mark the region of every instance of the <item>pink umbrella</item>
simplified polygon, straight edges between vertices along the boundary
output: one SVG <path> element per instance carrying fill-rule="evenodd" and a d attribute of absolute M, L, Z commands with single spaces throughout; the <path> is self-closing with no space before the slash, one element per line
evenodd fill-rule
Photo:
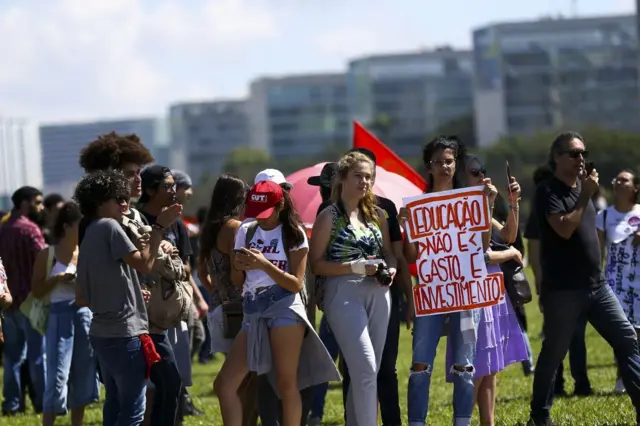
<path fill-rule="evenodd" d="M 320 163 L 313 166 L 300 170 L 288 176 L 286 180 L 294 185 L 290 193 L 297 209 L 303 221 L 308 228 L 312 227 L 316 216 L 317 210 L 322 201 L 318 187 L 309 185 L 306 180 L 310 177 L 319 175 L 325 163 Z M 374 188 L 374 194 L 390 199 L 394 203 L 398 209 L 403 206 L 402 199 L 405 197 L 413 196 L 421 194 L 424 191 L 402 176 L 387 171 L 379 166 L 376 166 L 376 180 Z"/>

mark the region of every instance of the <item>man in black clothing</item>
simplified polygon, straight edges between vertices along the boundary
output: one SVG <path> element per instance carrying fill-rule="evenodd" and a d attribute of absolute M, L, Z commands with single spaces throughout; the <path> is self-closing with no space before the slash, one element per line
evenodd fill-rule
<path fill-rule="evenodd" d="M 579 320 L 577 325 L 569 347 L 569 355 L 570 371 L 575 383 L 574 390 L 574 395 L 579 396 L 587 396 L 593 393 L 588 376 L 587 369 L 587 351 L 585 338 L 587 321 L 586 317 Z M 537 293 L 540 298 L 542 274 L 540 260 L 540 235 L 534 207 L 532 209 L 526 225 L 524 236 L 528 242 L 529 261 L 534 275 Z M 554 388 L 554 396 L 566 396 L 564 374 L 564 365 L 562 361 L 557 370 Z M 533 177 L 535 188 L 544 181 L 553 177 L 553 171 L 547 166 L 542 166 L 535 170 Z"/>
<path fill-rule="evenodd" d="M 602 275 L 600 250 L 595 225 L 596 210 L 590 198 L 598 188 L 598 174 L 594 169 L 588 176 L 585 170 L 585 159 L 587 155 L 583 138 L 575 132 L 567 132 L 559 135 L 552 144 L 549 157 L 550 166 L 555 171 L 552 178 L 540 184 L 536 190 L 534 207 L 540 232 L 542 275 L 542 304 L 545 323 L 544 339 L 535 370 L 529 426 L 552 425 L 550 414 L 553 398 L 553 384 L 558 367 L 566 354 L 575 331 L 582 318 L 586 318 L 613 348 L 620 365 L 624 384 L 640 418 L 640 356 L 636 332 L 629 322 L 612 290 L 605 282 Z"/>
<path fill-rule="evenodd" d="M 376 203 L 384 212 L 387 220 L 393 252 L 397 260 L 398 270 L 394 283 L 391 287 L 391 305 L 389 325 L 377 381 L 378 396 L 383 426 L 397 426 L 402 424 L 399 402 L 397 373 L 396 364 L 398 353 L 400 330 L 400 315 L 402 295 L 403 291 L 408 301 L 406 319 L 408 328 L 410 328 L 413 320 L 414 311 L 412 285 L 412 281 L 408 265 L 404 256 L 402 244 L 403 239 L 402 232 L 397 220 L 398 211 L 394 203 L 390 200 L 380 196 L 376 196 Z M 343 364 L 343 401 L 345 408 L 350 380 L 347 366 Z M 369 157 L 376 166 L 376 158 L 373 152 L 365 148 L 354 148 L 349 152 L 359 152 Z"/>
<path fill-rule="evenodd" d="M 153 165 L 144 169 L 141 174 L 142 193 L 139 200 L 140 211 L 148 224 L 153 225 L 157 217 L 164 208 L 176 202 L 176 184 L 170 169 L 160 165 Z M 178 416 L 181 420 L 185 415 L 199 415 L 203 413 L 194 407 L 186 388 L 191 386 L 191 361 L 190 340 L 187 332 L 185 336 L 180 326 L 169 330 L 161 335 L 151 335 L 156 346 L 163 345 L 168 341 L 173 351 L 173 359 L 177 365 L 182 382 L 178 411 Z M 183 261 L 189 274 L 189 259 L 193 254 L 186 226 L 182 220 L 178 219 L 170 227 L 165 230 L 164 240 L 169 241 L 178 252 L 180 257 Z M 202 297 L 197 286 L 192 284 L 193 292 L 193 300 L 195 304 Z M 154 378 L 152 370 L 152 382 Z"/>

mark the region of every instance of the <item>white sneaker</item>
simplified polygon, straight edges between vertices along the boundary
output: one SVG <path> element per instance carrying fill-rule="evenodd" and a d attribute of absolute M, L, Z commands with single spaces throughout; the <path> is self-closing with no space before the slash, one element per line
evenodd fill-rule
<path fill-rule="evenodd" d="M 624 393 L 626 390 L 624 385 L 621 379 L 617 379 L 614 390 L 615 393 Z"/>

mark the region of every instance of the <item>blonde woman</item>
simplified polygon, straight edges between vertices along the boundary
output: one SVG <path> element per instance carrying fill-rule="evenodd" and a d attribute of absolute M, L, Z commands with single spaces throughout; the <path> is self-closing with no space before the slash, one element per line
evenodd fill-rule
<path fill-rule="evenodd" d="M 390 312 L 390 300 L 389 287 L 396 273 L 396 260 L 392 253 L 387 222 L 383 211 L 375 206 L 375 199 L 372 189 L 375 170 L 373 162 L 362 153 L 353 152 L 346 155 L 339 161 L 332 191 L 332 205 L 322 211 L 314 224 L 310 252 L 310 262 L 314 274 L 326 277 L 324 303 L 324 312 L 352 377 L 347 398 L 347 425 L 377 425 L 377 376 L 385 343 Z"/>

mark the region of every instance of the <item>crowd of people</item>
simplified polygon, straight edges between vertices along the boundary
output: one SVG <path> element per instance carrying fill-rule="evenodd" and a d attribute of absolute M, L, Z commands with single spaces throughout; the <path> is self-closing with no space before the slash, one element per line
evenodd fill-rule
<path fill-rule="evenodd" d="M 614 204 L 597 212 L 598 176 L 579 133 L 561 133 L 551 144 L 548 164 L 535 171 L 536 194 L 524 234 L 545 321 L 542 350 L 534 363 L 522 301 L 509 298 L 495 306 L 423 317 L 414 315 L 411 265 L 418 259 L 417 246 L 403 237 L 409 211 L 374 193 L 377 157 L 367 149 L 355 148 L 308 180 L 323 197 L 312 230 L 305 229 L 289 191 L 294 187 L 277 169 L 265 169 L 249 184 L 227 173 L 217 179 L 206 214 L 202 213 L 198 240 L 181 217 L 183 204 L 193 191 L 187 174 L 159 165 L 135 135 L 104 134 L 81 150 L 79 162 L 86 174 L 77 185 L 73 202 L 23 186 L 12 195 L 14 209 L 3 217 L 0 227 L 0 306 L 3 310 L 3 416 L 24 412 L 27 395 L 46 426 L 70 410 L 72 425 L 83 425 L 84 407 L 98 400 L 100 385 L 104 386 L 103 425 L 180 425 L 186 415 L 201 415 L 189 396 L 192 362 L 223 354 L 225 359 L 213 383 L 224 425 L 320 425 L 329 382 L 342 381 L 345 425 L 423 426 L 427 422 L 432 371 L 440 337 L 446 336 L 446 381 L 453 383 L 453 425 L 469 425 L 475 406 L 482 425 L 494 425 L 498 374 L 509 365 L 521 363 L 524 374 L 534 376 L 529 426 L 552 425 L 550 412 L 554 396 L 565 394 L 562 361 L 568 351 L 577 396 L 592 394 L 586 367 L 585 327 L 589 321 L 614 349 L 619 375 L 615 390 L 629 394 L 636 410 L 640 410 L 640 358 L 636 329 L 640 327 L 639 250 L 640 244 L 640 180 L 635 171 L 623 170 L 612 180 Z M 504 191 L 497 190 L 480 159 L 470 154 L 456 137 L 436 137 L 422 149 L 429 193 L 481 186 L 490 210 L 492 227 L 482 237 L 487 272 L 502 272 L 506 282 L 521 273 L 525 249 L 520 231 L 520 184 L 511 175 Z M 408 419 L 401 418 L 396 368 L 401 322 L 413 331 L 408 390 Z M 316 331 L 316 307 L 324 313 Z"/>

